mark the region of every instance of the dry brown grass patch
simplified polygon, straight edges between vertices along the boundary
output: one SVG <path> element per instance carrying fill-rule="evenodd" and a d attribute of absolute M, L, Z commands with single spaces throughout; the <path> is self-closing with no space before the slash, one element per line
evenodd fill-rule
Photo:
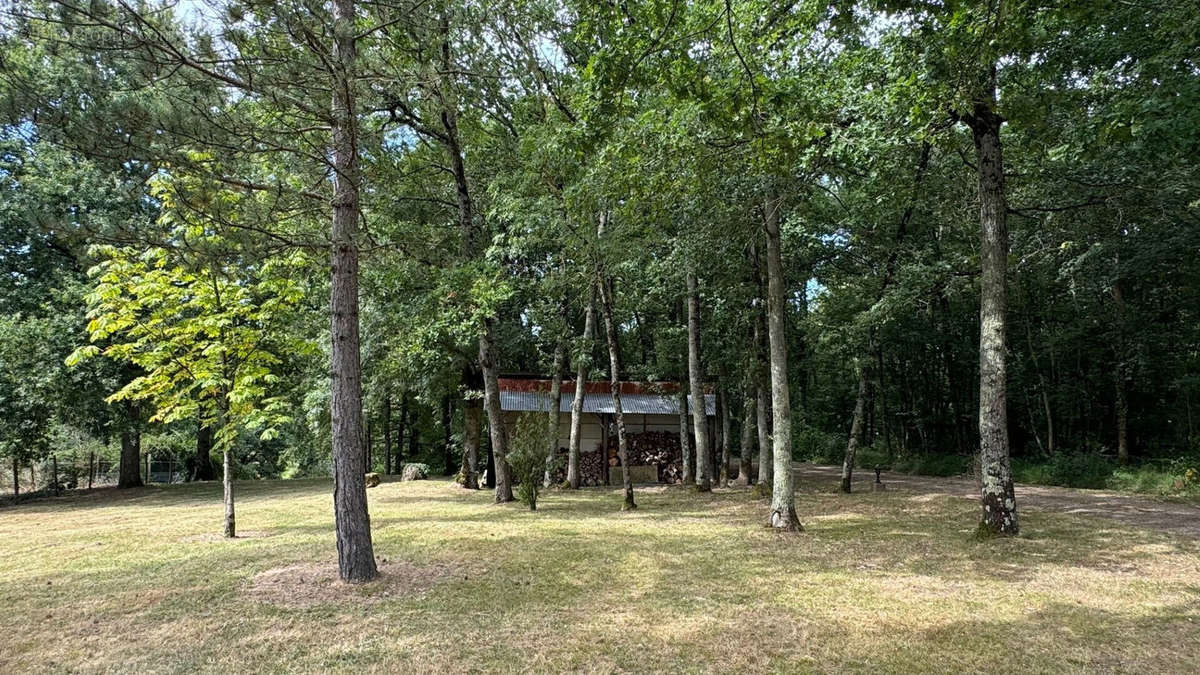
<path fill-rule="evenodd" d="M 300 563 L 267 570 L 256 575 L 245 588 L 245 594 L 259 602 L 295 608 L 303 608 L 326 604 L 341 604 L 376 605 L 394 598 L 419 597 L 440 583 L 455 576 L 464 577 L 468 575 L 461 567 L 448 564 L 417 565 L 409 561 L 384 562 L 379 565 L 379 577 L 364 584 L 350 584 L 339 580 L 337 564 Z"/>

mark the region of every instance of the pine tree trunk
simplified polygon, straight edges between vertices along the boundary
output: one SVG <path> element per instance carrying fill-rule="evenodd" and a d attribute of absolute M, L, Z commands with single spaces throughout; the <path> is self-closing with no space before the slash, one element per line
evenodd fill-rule
<path fill-rule="evenodd" d="M 140 487 L 144 484 L 140 474 L 140 434 L 135 427 L 138 422 L 139 415 L 137 403 L 132 402 L 125 402 L 126 415 L 125 426 L 121 433 L 121 450 L 119 468 L 118 488 L 127 488 Z"/>
<path fill-rule="evenodd" d="M 868 380 L 866 368 L 859 364 L 859 373 L 858 392 L 848 441 L 844 459 L 841 477 L 841 491 L 845 493 L 851 493 L 852 477 L 859 437 L 863 422 L 865 402 L 868 388 Z"/>
<path fill-rule="evenodd" d="M 982 530 L 992 534 L 1015 535 L 1019 530 L 1009 455 L 1009 443 L 1007 426 L 1005 341 L 1007 293 L 1006 276 L 1009 241 L 1006 218 L 1007 214 L 1000 135 L 1002 119 L 995 111 L 995 71 L 993 67 L 986 99 L 977 102 L 972 115 L 965 117 L 971 127 L 977 152 L 981 214 L 981 275 L 979 424 L 980 442 Z"/>
<path fill-rule="evenodd" d="M 622 469 L 624 496 L 622 510 L 632 510 L 637 508 L 635 501 L 629 468 L 626 430 L 621 402 L 620 381 L 620 358 L 616 332 L 617 328 L 613 316 L 613 302 L 611 280 L 600 279 L 600 292 L 603 318 L 606 332 L 606 340 L 610 364 L 610 380 L 618 440 L 619 455 Z"/>
<path fill-rule="evenodd" d="M 709 466 L 710 450 L 707 428 L 707 413 L 703 388 L 704 374 L 701 364 L 700 353 L 700 311 L 697 279 L 695 273 L 688 273 L 687 278 L 688 352 L 688 365 L 689 381 L 692 403 L 692 417 L 696 448 L 696 481 L 698 490 L 702 492 L 710 491 L 712 486 L 711 471 Z"/>
<path fill-rule="evenodd" d="M 802 530 L 795 508 L 794 481 L 791 460 L 792 447 L 790 390 L 788 381 L 787 344 L 785 330 L 785 317 L 787 302 L 782 260 L 779 215 L 780 203 L 778 199 L 771 199 L 765 206 L 765 227 L 767 235 L 768 307 L 768 333 L 770 349 L 770 361 L 774 471 L 770 514 L 768 518 L 768 525 L 780 531 L 795 531 Z"/>
<path fill-rule="evenodd" d="M 350 582 L 364 582 L 377 576 L 370 526 L 363 461 L 363 424 L 359 327 L 358 246 L 359 218 L 357 124 L 353 91 L 356 44 L 355 10 L 353 0 L 333 0 L 333 62 L 331 126 L 334 188 L 332 227 L 331 293 L 331 429 L 334 478 L 334 513 L 340 579 Z"/>
<path fill-rule="evenodd" d="M 213 430 L 201 420 L 197 427 L 194 480 L 203 481 L 209 481 L 215 479 L 215 469 L 211 455 L 213 448 Z"/>
<path fill-rule="evenodd" d="M 568 452 L 567 483 L 571 489 L 578 489 L 580 485 L 580 461 L 583 406 L 586 393 L 586 384 L 591 356 L 591 349 L 594 338 L 594 316 L 595 288 L 593 284 L 585 313 L 583 338 L 584 346 L 576 357 L 576 366 L 575 389 L 572 405 L 570 436 Z"/>

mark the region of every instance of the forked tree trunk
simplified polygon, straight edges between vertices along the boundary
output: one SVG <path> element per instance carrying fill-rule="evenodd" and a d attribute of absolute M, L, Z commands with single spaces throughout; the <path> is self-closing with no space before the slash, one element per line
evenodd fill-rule
<path fill-rule="evenodd" d="M 140 487 L 144 484 L 141 477 L 140 454 L 140 434 L 135 427 L 139 417 L 137 404 L 133 402 L 126 402 L 125 406 L 126 414 L 125 427 L 121 433 L 121 450 L 119 466 L 118 488 L 127 488 Z"/>
<path fill-rule="evenodd" d="M 973 113 L 965 118 L 973 133 L 978 162 L 981 236 L 980 382 L 979 413 L 982 518 L 981 531 L 998 535 L 1016 535 L 1019 529 L 1010 461 L 1007 423 L 1005 342 L 1007 293 L 1006 276 L 1009 241 L 1006 218 L 1007 213 L 1000 134 L 1002 119 L 996 112 L 995 71 L 993 66 L 986 97 L 976 102 Z"/>
<path fill-rule="evenodd" d="M 600 281 L 600 292 L 603 318 L 606 332 L 606 342 L 609 355 L 610 369 L 610 379 L 615 421 L 617 430 L 619 455 L 621 464 L 624 495 L 622 510 L 632 510 L 637 508 L 635 501 L 628 461 L 628 453 L 626 432 L 620 392 L 620 361 L 615 322 L 613 316 L 613 302 L 611 281 L 603 278 Z"/>
<path fill-rule="evenodd" d="M 765 227 L 767 235 L 768 309 L 768 333 L 770 349 L 770 359 L 774 469 L 771 509 L 767 522 L 769 526 L 782 531 L 795 531 L 802 530 L 795 508 L 794 481 L 791 463 L 792 446 L 790 393 L 788 380 L 787 347 L 784 321 L 787 302 L 781 251 L 781 241 L 779 215 L 780 201 L 776 198 L 768 201 L 765 208 Z"/>
<path fill-rule="evenodd" d="M 712 486 L 712 477 L 709 465 L 710 449 L 707 425 L 707 413 L 703 387 L 704 373 L 701 365 L 700 352 L 700 311 L 697 279 L 695 273 L 688 273 L 687 278 L 688 352 L 688 374 L 692 403 L 692 417 L 696 448 L 696 487 L 703 492 L 710 491 Z"/>
<path fill-rule="evenodd" d="M 755 435 L 756 403 L 753 370 L 747 370 L 743 382 L 743 416 L 740 443 L 739 473 L 735 483 L 740 486 L 746 486 L 753 483 L 752 470 L 752 458 L 751 454 L 755 446 Z"/>
<path fill-rule="evenodd" d="M 594 314 L 595 288 L 593 284 L 585 313 L 583 345 L 576 357 L 575 392 L 573 397 L 568 455 L 567 482 L 570 489 L 578 489 L 580 485 L 580 459 L 582 436 L 582 422 L 584 398 L 586 394 L 586 382 L 591 359 L 591 351 L 594 338 Z"/>
<path fill-rule="evenodd" d="M 858 389 L 851 427 L 843 464 L 841 479 L 841 491 L 845 493 L 851 493 L 853 468 L 863 422 L 865 402 L 867 394 L 868 384 L 867 369 L 859 364 L 859 376 Z"/>
<path fill-rule="evenodd" d="M 332 227 L 331 294 L 331 429 L 334 478 L 334 512 L 340 579 L 350 582 L 364 582 L 377 576 L 368 512 L 363 461 L 361 373 L 359 328 L 358 249 L 359 207 L 356 115 L 353 92 L 356 30 L 354 0 L 333 0 L 332 88 L 331 125 L 334 188 Z"/>

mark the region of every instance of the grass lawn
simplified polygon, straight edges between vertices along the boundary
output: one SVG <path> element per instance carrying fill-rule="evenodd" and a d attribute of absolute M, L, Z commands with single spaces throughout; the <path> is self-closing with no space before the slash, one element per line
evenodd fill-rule
<path fill-rule="evenodd" d="M 1022 512 L 1022 536 L 1013 540 L 973 541 L 978 508 L 971 500 L 899 492 L 838 495 L 831 484 L 802 483 L 799 508 L 807 532 L 790 537 L 763 529 L 765 504 L 734 488 L 703 496 L 676 487 L 639 489 L 639 511 L 621 514 L 619 491 L 548 492 L 536 514 L 516 505 L 492 506 L 487 492 L 467 493 L 445 481 L 391 482 L 369 491 L 376 550 L 386 574 L 383 580 L 352 588 L 329 580 L 334 547 L 330 482 L 304 480 L 239 483 L 238 524 L 248 538 L 220 541 L 220 484 L 174 486 L 49 500 L 0 509 L 0 673 L 27 671 L 470 671 L 825 671 L 829 672 L 1200 671 L 1200 543 L 1090 518 Z"/>

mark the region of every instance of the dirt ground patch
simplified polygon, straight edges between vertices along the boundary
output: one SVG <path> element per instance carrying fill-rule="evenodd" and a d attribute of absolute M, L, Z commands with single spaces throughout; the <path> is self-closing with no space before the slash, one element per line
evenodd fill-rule
<path fill-rule="evenodd" d="M 226 537 L 221 532 L 209 532 L 186 536 L 179 539 L 182 543 L 205 542 L 235 542 L 241 540 L 258 539 L 273 536 L 274 532 L 258 530 L 250 530 L 248 531 L 239 531 L 235 537 L 231 539 Z"/>
<path fill-rule="evenodd" d="M 1017 509 L 1028 508 L 1038 511 L 1062 513 L 1111 519 L 1132 526 L 1200 539 L 1200 506 L 1183 503 L 1159 501 L 1149 498 L 1106 491 L 1016 484 Z M 888 489 L 931 495 L 942 495 L 978 500 L 978 489 L 975 479 L 970 477 L 931 477 L 885 472 L 882 478 Z M 839 481 L 841 467 L 806 464 L 796 464 L 797 480 L 820 484 Z M 855 471 L 853 485 L 855 490 L 869 491 L 875 478 L 873 470 Z"/>
<path fill-rule="evenodd" d="M 337 564 L 302 563 L 267 570 L 256 575 L 245 588 L 246 595 L 259 602 L 297 608 L 334 603 L 344 604 L 348 602 L 369 605 L 385 602 L 393 598 L 420 596 L 446 579 L 465 576 L 463 570 L 454 565 L 444 564 L 417 565 L 409 562 L 397 561 L 379 563 L 380 576 L 371 582 L 360 584 L 349 584 L 339 580 Z"/>

